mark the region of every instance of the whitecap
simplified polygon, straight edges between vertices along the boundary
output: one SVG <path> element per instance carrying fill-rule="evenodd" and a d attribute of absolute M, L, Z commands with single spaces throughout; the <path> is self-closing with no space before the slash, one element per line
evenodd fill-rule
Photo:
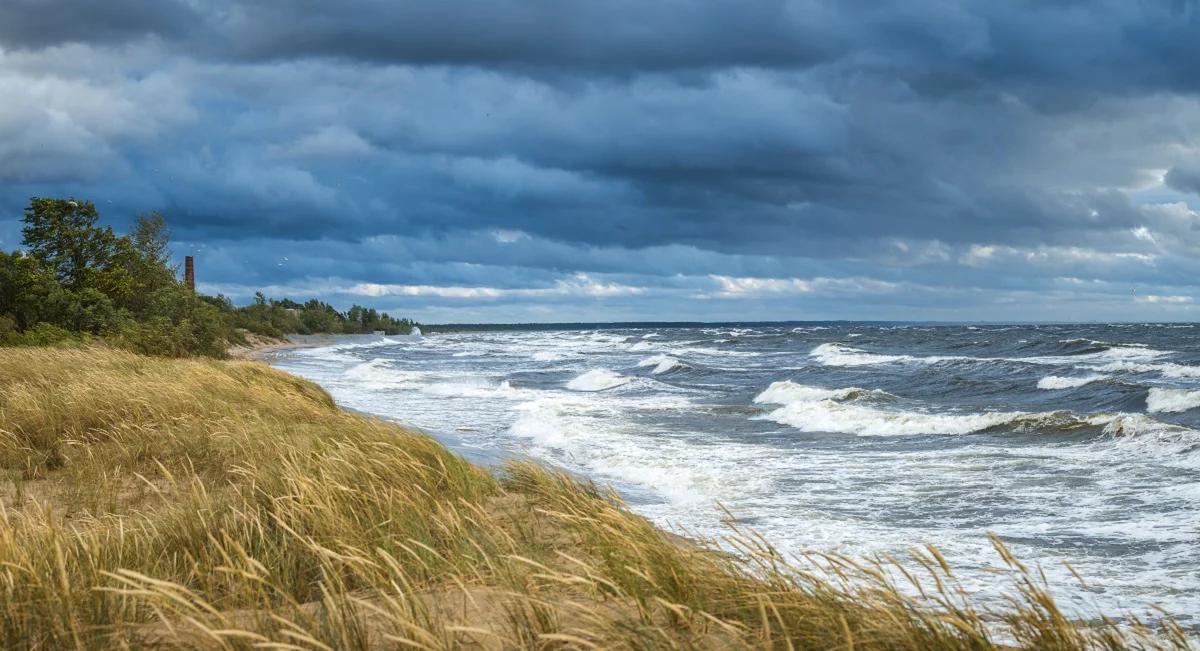
<path fill-rule="evenodd" d="M 668 355 L 655 355 L 639 362 L 637 367 L 655 366 L 651 373 L 654 374 L 661 374 L 685 365 L 682 361 Z"/>
<path fill-rule="evenodd" d="M 1154 387 L 1150 389 L 1146 400 L 1147 404 L 1147 411 L 1151 413 L 1164 412 L 1183 412 L 1200 407 L 1200 390 L 1191 390 Z"/>
<path fill-rule="evenodd" d="M 843 400 L 860 396 L 866 394 L 867 390 L 855 387 L 832 389 L 803 385 L 787 380 L 774 382 L 754 398 L 754 403 L 786 405 L 796 402 L 808 402 L 824 400 Z"/>
<path fill-rule="evenodd" d="M 293 354 L 298 357 L 309 358 L 314 360 L 340 362 L 356 362 L 361 361 L 357 357 L 341 352 L 340 348 L 336 346 L 321 347 L 295 350 Z"/>
<path fill-rule="evenodd" d="M 1194 366 L 1168 362 L 1151 364 L 1131 361 L 1117 361 L 1097 366 L 1082 366 L 1078 368 L 1088 369 L 1105 372 L 1157 373 L 1165 377 L 1174 379 L 1195 378 L 1200 378 L 1200 366 Z"/>
<path fill-rule="evenodd" d="M 511 400 L 525 400 L 536 394 L 536 391 L 520 389 L 512 387 L 508 380 L 495 384 L 482 380 L 468 380 L 455 382 L 438 382 L 422 386 L 420 390 L 424 393 L 451 398 L 485 398 L 490 399 L 499 398 Z"/>
<path fill-rule="evenodd" d="M 566 384 L 567 388 L 576 391 L 590 392 L 595 391 L 602 391 L 621 386 L 630 382 L 632 378 L 627 377 L 606 369 L 593 369 L 573 379 Z"/>
<path fill-rule="evenodd" d="M 1123 414 L 1097 416 L 1089 419 L 1093 424 L 1104 426 L 1103 432 L 1117 440 L 1136 445 L 1139 451 L 1154 453 L 1177 453 L 1195 449 L 1196 444 L 1200 441 L 1200 432 L 1183 426 L 1159 421 L 1143 414 Z"/>
<path fill-rule="evenodd" d="M 808 355 L 818 360 L 822 364 L 830 366 L 850 366 L 871 365 L 905 361 L 917 359 L 907 355 L 884 355 L 872 353 L 836 343 L 824 343 L 814 348 Z"/>
<path fill-rule="evenodd" d="M 418 383 L 427 379 L 427 374 L 419 372 L 403 371 L 392 367 L 387 360 L 380 358 L 375 358 L 347 369 L 343 375 L 345 379 L 352 380 L 371 388 L 399 388 Z"/>
<path fill-rule="evenodd" d="M 1050 375 L 1042 378 L 1037 382 L 1037 388 L 1047 390 L 1054 390 L 1076 388 L 1094 382 L 1106 379 L 1108 376 L 1098 374 L 1078 377 L 1067 377 Z"/>
<path fill-rule="evenodd" d="M 1015 422 L 1029 415 L 1022 412 L 987 412 L 975 414 L 940 414 L 905 411 L 888 411 L 867 406 L 826 399 L 827 400 L 790 402 L 767 415 L 767 419 L 807 432 L 825 432 L 872 436 L 959 435 L 972 433 Z"/>

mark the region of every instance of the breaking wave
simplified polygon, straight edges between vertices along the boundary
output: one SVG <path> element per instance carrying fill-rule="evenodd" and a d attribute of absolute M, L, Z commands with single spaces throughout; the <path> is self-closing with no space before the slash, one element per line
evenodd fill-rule
<path fill-rule="evenodd" d="M 1108 379 L 1108 376 L 1102 375 L 1090 375 L 1078 377 L 1065 377 L 1052 375 L 1041 378 L 1037 383 L 1037 388 L 1047 390 L 1055 390 L 1075 388 L 1097 381 Z"/>
<path fill-rule="evenodd" d="M 674 357 L 667 355 L 657 355 L 643 360 L 638 363 L 638 367 L 644 367 L 653 366 L 652 374 L 660 374 L 668 372 L 674 369 L 686 366 L 682 361 Z"/>
<path fill-rule="evenodd" d="M 1147 411 L 1151 413 L 1164 412 L 1183 412 L 1200 407 L 1200 390 L 1191 390 L 1154 387 L 1150 389 L 1146 400 L 1147 404 Z"/>
<path fill-rule="evenodd" d="M 789 381 L 773 383 L 754 398 L 754 403 L 782 405 L 762 417 L 801 431 L 849 434 L 860 436 L 896 436 L 963 435 L 1005 428 L 1023 432 L 1063 433 L 1088 428 L 1101 428 L 1105 434 L 1121 436 L 1180 434 L 1196 435 L 1200 433 L 1180 426 L 1160 422 L 1139 414 L 1101 414 L 1084 417 L 1066 410 L 1046 412 L 992 411 L 969 413 L 890 409 L 869 403 L 894 396 L 885 392 L 854 387 L 832 389 L 802 385 Z M 1162 394 L 1161 411 L 1180 411 L 1200 406 L 1200 391 Z"/>
<path fill-rule="evenodd" d="M 593 369 L 569 381 L 566 386 L 569 390 L 585 392 L 603 391 L 621 386 L 628 383 L 633 379 L 607 369 Z"/>
<path fill-rule="evenodd" d="M 343 377 L 374 389 L 407 387 L 424 381 L 428 377 L 426 373 L 406 371 L 394 368 L 386 359 L 376 358 L 356 365 L 346 370 Z"/>
<path fill-rule="evenodd" d="M 825 400 L 847 400 L 870 394 L 885 396 L 890 395 L 883 392 L 871 391 L 855 387 L 832 389 L 802 385 L 788 380 L 774 382 L 754 398 L 755 403 L 785 405 L 798 402 Z"/>
<path fill-rule="evenodd" d="M 855 348 L 835 343 L 826 343 L 817 346 L 809 354 L 820 363 L 829 366 L 854 366 L 882 364 L 920 359 L 907 355 L 886 355 L 871 353 Z"/>
<path fill-rule="evenodd" d="M 1131 361 L 1117 361 L 1097 366 L 1080 366 L 1080 368 L 1106 372 L 1155 373 L 1167 378 L 1177 379 L 1200 378 L 1200 367 L 1169 362 L 1157 363 L 1143 363 Z"/>

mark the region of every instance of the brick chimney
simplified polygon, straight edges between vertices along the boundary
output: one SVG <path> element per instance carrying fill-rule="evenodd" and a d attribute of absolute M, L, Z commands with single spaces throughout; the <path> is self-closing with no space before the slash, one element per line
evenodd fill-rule
<path fill-rule="evenodd" d="M 190 290 L 195 291 L 195 285 L 194 260 L 193 256 L 185 256 L 185 261 L 184 280 L 186 287 Z"/>

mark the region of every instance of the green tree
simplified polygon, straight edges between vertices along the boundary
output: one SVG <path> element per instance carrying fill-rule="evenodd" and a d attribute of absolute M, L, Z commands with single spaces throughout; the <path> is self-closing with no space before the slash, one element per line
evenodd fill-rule
<path fill-rule="evenodd" d="M 59 287 L 53 275 L 35 259 L 18 251 L 7 253 L 0 251 L 0 314 L 9 317 L 17 330 L 23 331 L 41 321 L 46 319 L 45 310 L 50 294 Z"/>
<path fill-rule="evenodd" d="M 156 211 L 145 215 L 138 215 L 129 233 L 129 237 L 134 247 L 147 263 L 170 269 L 170 260 L 169 247 L 170 233 L 167 227 L 165 219 L 160 212 Z"/>
<path fill-rule="evenodd" d="M 97 228 L 98 213 L 93 203 L 85 201 L 33 197 L 24 214 L 23 241 L 30 255 L 52 269 L 59 281 L 69 289 L 79 290 L 84 288 L 95 271 L 108 265 L 113 255 L 116 238 L 110 227 Z"/>

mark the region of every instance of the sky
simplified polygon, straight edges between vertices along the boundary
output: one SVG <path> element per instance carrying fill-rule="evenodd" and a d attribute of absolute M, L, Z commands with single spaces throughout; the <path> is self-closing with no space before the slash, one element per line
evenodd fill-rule
<path fill-rule="evenodd" d="M 136 214 L 161 210 L 172 228 L 174 256 L 195 255 L 199 290 L 246 302 L 255 293 L 369 306 L 427 323 L 670 320 L 1200 321 L 1200 4 L 1195 0 L 902 0 L 481 0 L 477 2 L 353 0 L 5 0 L 0 3 L 0 249 L 19 248 L 21 212 L 31 196 L 68 196 L 95 201 L 104 222 L 122 231 Z"/>

